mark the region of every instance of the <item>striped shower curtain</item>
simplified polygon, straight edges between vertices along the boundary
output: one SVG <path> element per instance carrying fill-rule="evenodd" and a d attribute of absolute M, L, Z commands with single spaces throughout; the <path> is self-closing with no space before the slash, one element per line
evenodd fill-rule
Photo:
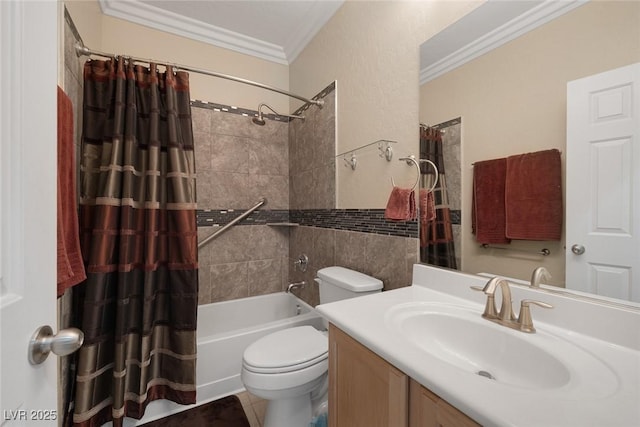
<path fill-rule="evenodd" d="M 436 211 L 436 219 L 429 221 L 421 221 L 419 229 L 420 235 L 420 261 L 433 265 L 457 269 L 450 206 L 448 200 L 441 131 L 432 127 L 420 126 L 420 159 L 426 159 L 432 161 L 438 169 L 438 182 L 433 191 Z M 434 171 L 428 163 L 421 163 L 421 188 L 431 188 L 434 177 Z"/>
<path fill-rule="evenodd" d="M 84 101 L 80 185 L 80 230 L 82 251 L 88 279 L 74 290 L 74 314 L 76 325 L 85 332 L 85 341 L 77 356 L 73 410 L 73 426 L 99 426 L 113 419 L 113 426 L 122 426 L 123 417 L 141 418 L 148 403 L 157 399 L 169 399 L 181 404 L 195 404 L 196 322 L 198 286 L 195 169 L 188 73 L 175 72 L 168 65 L 162 74 L 153 63 L 149 67 L 135 66 L 124 58 L 105 61 L 90 60 L 84 66 Z"/>

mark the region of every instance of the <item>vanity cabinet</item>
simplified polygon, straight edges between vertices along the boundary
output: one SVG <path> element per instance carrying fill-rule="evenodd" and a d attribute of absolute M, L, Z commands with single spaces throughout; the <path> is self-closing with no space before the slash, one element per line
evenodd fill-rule
<path fill-rule="evenodd" d="M 408 423 L 408 376 L 397 369 L 333 325 L 329 327 L 329 427 L 406 427 Z"/>
<path fill-rule="evenodd" d="M 410 380 L 409 424 L 410 427 L 480 427 L 480 425 L 448 403 L 414 380 Z"/>
<path fill-rule="evenodd" d="M 335 326 L 330 324 L 329 333 L 329 427 L 478 427 L 478 424 L 430 391 L 393 366 Z"/>

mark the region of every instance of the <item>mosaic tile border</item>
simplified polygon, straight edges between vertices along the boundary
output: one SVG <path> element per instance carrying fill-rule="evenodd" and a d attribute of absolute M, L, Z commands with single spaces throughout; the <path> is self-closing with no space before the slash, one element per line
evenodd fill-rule
<path fill-rule="evenodd" d="M 461 225 L 461 210 L 452 210 L 450 211 L 450 215 L 451 223 L 454 225 Z"/>
<path fill-rule="evenodd" d="M 317 210 L 297 210 L 291 211 L 291 221 L 301 225 L 335 229 L 379 234 L 396 236 L 418 238 L 418 223 L 416 220 L 412 221 L 389 221 L 384 218 L 385 209 L 319 209 Z"/>
<path fill-rule="evenodd" d="M 329 94 L 336 89 L 336 81 L 334 81 L 323 89 L 316 95 L 311 100 L 318 100 L 325 97 Z M 300 115 L 313 104 L 306 103 L 297 109 L 292 115 Z"/>
<path fill-rule="evenodd" d="M 194 107 L 209 109 L 220 112 L 224 112 L 239 115 L 246 117 L 258 117 L 258 111 L 254 110 L 207 101 L 202 100 L 192 99 L 190 102 L 191 106 Z M 336 84 L 335 80 L 311 99 L 317 100 L 325 97 L 335 89 Z M 293 118 L 286 116 L 269 113 L 263 113 L 263 117 L 277 121 L 286 122 L 290 122 Z M 306 103 L 295 111 L 292 115 L 299 115 L 310 107 L 311 103 Z"/>
<path fill-rule="evenodd" d="M 84 47 L 84 43 L 75 25 L 70 14 L 65 5 L 64 10 L 64 17 L 66 22 L 69 26 L 76 40 L 79 41 Z"/>
<path fill-rule="evenodd" d="M 239 115 L 246 117 L 258 117 L 258 111 L 239 107 L 226 105 L 213 102 L 194 99 L 190 101 L 191 106 L 200 108 L 209 109 L 220 112 L 224 112 Z M 270 113 L 263 113 L 263 117 L 276 121 L 289 122 L 292 118 L 285 116 L 278 115 Z"/>
<path fill-rule="evenodd" d="M 246 218 L 238 223 L 238 225 L 263 225 L 269 223 L 294 223 L 304 226 L 309 226 L 387 235 L 414 238 L 418 238 L 418 221 L 389 221 L 384 218 L 384 209 L 314 209 L 312 210 L 259 210 L 254 212 Z M 243 213 L 247 210 L 198 210 L 197 215 L 198 227 L 223 226 Z"/>
<path fill-rule="evenodd" d="M 210 210 L 206 209 L 197 211 L 197 227 L 221 226 L 225 225 L 245 212 L 247 210 Z M 271 223 L 278 223 L 289 222 L 289 210 L 256 210 L 247 217 L 238 223 L 238 225 L 257 225 Z"/>

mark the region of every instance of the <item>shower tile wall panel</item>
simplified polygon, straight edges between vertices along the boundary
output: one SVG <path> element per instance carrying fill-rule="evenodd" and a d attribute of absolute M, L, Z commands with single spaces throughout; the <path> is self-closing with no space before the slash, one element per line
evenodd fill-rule
<path fill-rule="evenodd" d="M 305 116 L 305 121 L 293 120 L 290 124 L 289 150 L 290 156 L 289 166 L 290 182 L 290 209 L 335 209 L 335 136 L 336 132 L 335 107 L 335 89 L 323 98 L 325 102 L 321 109 L 313 105 L 301 113 Z"/>
<path fill-rule="evenodd" d="M 288 123 L 267 120 L 265 126 L 259 126 L 252 123 L 249 117 L 192 106 L 194 136 L 196 149 L 196 165 L 199 183 L 204 183 L 198 186 L 198 205 L 200 209 L 246 209 L 252 206 L 262 197 L 266 197 L 268 202 L 264 209 L 289 209 L 289 196 L 288 167 L 289 163 L 288 138 Z"/>
<path fill-rule="evenodd" d="M 289 199 L 289 178 L 288 123 L 268 120 L 264 126 L 258 126 L 252 123 L 250 117 L 192 105 L 197 181 L 199 241 L 218 229 L 213 224 L 224 224 L 237 215 L 256 204 L 261 197 L 266 197 L 267 202 L 259 211 L 251 215 L 238 226 L 234 226 L 199 250 L 199 276 L 200 282 L 199 303 L 203 304 L 280 291 L 287 281 L 288 271 L 284 266 L 288 257 L 288 231 L 268 227 L 265 223 L 288 219 Z"/>
<path fill-rule="evenodd" d="M 461 122 L 445 128 L 445 132 L 442 135 L 444 148 L 444 159 L 447 184 L 448 197 L 451 210 L 452 224 L 456 261 L 458 266 L 461 266 L 461 226 L 460 222 L 461 202 Z"/>

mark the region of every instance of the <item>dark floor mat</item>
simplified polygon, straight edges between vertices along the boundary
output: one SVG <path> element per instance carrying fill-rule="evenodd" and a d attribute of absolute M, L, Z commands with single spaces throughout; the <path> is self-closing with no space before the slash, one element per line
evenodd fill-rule
<path fill-rule="evenodd" d="M 180 427 L 184 426 L 193 427 L 207 426 L 218 427 L 250 427 L 241 403 L 237 396 L 227 396 L 227 397 L 157 420 L 142 425 L 141 427 Z"/>

